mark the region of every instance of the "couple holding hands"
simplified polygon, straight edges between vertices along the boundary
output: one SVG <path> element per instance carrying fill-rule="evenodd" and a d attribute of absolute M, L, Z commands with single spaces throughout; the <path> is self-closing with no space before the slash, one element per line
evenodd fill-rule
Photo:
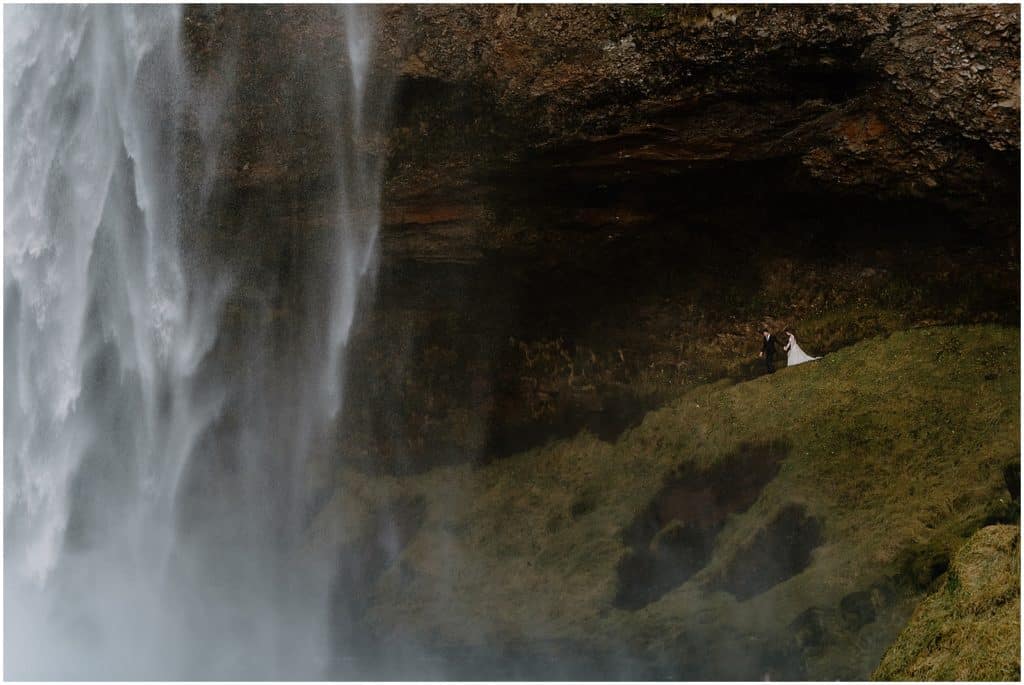
<path fill-rule="evenodd" d="M 786 341 L 783 348 L 787 353 L 787 366 L 792 366 L 806 362 L 821 359 L 806 354 L 799 346 L 791 330 L 786 329 L 783 334 Z M 774 362 L 775 348 L 777 340 L 765 327 L 762 331 L 763 343 L 759 357 L 764 358 L 768 373 L 774 373 L 775 369 Z"/>

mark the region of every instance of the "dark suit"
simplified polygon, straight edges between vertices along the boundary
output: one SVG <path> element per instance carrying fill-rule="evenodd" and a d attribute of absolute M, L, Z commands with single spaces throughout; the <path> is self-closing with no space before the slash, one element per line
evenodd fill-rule
<path fill-rule="evenodd" d="M 770 335 L 766 338 L 764 338 L 762 333 L 763 344 L 762 351 L 768 373 L 774 373 L 775 369 L 774 364 L 775 344 L 775 340 L 774 336 Z"/>

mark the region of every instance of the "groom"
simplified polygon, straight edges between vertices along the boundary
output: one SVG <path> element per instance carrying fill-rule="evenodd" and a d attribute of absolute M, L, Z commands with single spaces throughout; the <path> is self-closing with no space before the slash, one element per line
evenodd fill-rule
<path fill-rule="evenodd" d="M 759 357 L 763 357 L 765 361 L 768 374 L 775 372 L 774 362 L 775 346 L 775 339 L 766 327 L 762 332 L 763 341 L 762 350 L 759 354 Z"/>

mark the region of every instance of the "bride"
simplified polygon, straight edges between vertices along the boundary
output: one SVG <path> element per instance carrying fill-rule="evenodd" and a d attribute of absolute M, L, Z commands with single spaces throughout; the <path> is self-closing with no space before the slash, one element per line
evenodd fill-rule
<path fill-rule="evenodd" d="M 800 347 L 791 331 L 787 329 L 785 333 L 787 337 L 787 342 L 784 347 L 788 354 L 787 359 L 787 366 L 792 366 L 806 362 L 820 359 L 820 357 L 813 357 L 806 354 Z"/>

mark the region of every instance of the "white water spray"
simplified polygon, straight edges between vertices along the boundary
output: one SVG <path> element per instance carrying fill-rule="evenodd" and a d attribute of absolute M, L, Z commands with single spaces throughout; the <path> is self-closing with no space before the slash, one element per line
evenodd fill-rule
<path fill-rule="evenodd" d="M 362 288 L 374 267 L 379 221 L 379 160 L 357 144 L 379 120 L 384 102 L 367 87 L 370 40 L 364 8 L 348 8 L 344 18 L 350 65 L 347 82 L 321 84 L 338 90 L 340 135 L 336 222 L 321 290 L 329 292 L 324 321 L 299 320 L 295 345 L 279 352 L 265 349 L 265 334 L 237 352 L 253 371 L 244 376 L 222 366 L 213 349 L 225 335 L 222 312 L 239 279 L 186 258 L 185 224 L 202 216 L 214 151 L 200 163 L 194 178 L 182 178 L 181 130 L 186 112 L 209 110 L 209 95 L 193 84 L 181 48 L 181 8 L 151 6 L 5 7 L 5 424 L 6 676 L 16 678 L 323 678 L 327 660 L 327 589 L 332 573 L 330 552 L 301 553 L 309 491 L 305 469 L 312 443 L 332 426 L 342 406 L 345 354 Z M 301 352 L 303 364 L 280 364 L 276 355 Z"/>

